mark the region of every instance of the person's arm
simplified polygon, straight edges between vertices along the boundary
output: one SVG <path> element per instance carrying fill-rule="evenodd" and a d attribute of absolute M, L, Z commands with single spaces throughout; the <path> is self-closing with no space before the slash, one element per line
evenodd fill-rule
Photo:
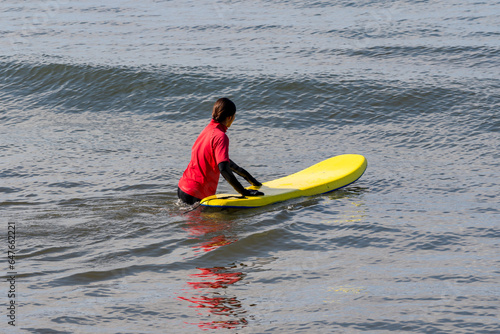
<path fill-rule="evenodd" d="M 218 164 L 219 171 L 229 184 L 239 193 L 244 196 L 261 196 L 265 194 L 256 190 L 249 190 L 244 188 L 234 175 L 230 166 L 232 162 L 228 161 L 225 161 Z M 255 179 L 252 180 L 256 181 Z"/>
<path fill-rule="evenodd" d="M 231 160 L 229 162 L 229 166 L 231 170 L 242 177 L 254 186 L 255 186 L 259 187 L 263 185 L 258 181 L 249 173 L 244 169 L 240 167 L 235 163 Z"/>

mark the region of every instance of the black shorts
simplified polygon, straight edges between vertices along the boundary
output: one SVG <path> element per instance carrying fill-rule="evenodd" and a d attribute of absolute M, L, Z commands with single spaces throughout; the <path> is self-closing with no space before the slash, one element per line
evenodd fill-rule
<path fill-rule="evenodd" d="M 201 199 L 199 199 L 184 192 L 178 187 L 177 194 L 178 194 L 178 198 L 182 200 L 183 202 L 187 204 L 192 205 L 196 203 L 201 201 Z"/>

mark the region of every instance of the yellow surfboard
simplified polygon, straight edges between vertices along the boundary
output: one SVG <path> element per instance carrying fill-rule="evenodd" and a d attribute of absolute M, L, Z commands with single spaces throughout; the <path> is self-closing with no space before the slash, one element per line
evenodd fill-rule
<path fill-rule="evenodd" d="M 330 158 L 298 172 L 285 177 L 266 182 L 259 188 L 252 186 L 246 189 L 257 189 L 265 194 L 262 196 L 252 196 L 244 197 L 238 194 L 218 194 L 202 199 L 201 205 L 211 207 L 240 208 L 250 208 L 263 206 L 303 196 L 309 196 L 326 193 L 346 186 L 354 182 L 362 176 L 367 166 L 367 161 L 362 155 L 352 154 L 346 154 Z"/>

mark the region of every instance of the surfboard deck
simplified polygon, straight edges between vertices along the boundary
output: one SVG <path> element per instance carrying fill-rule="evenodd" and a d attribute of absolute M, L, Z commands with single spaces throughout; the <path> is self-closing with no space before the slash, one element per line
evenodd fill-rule
<path fill-rule="evenodd" d="M 327 159 L 303 170 L 285 177 L 269 181 L 263 183 L 262 187 L 247 187 L 247 189 L 257 189 L 265 194 L 262 196 L 250 196 L 244 197 L 239 194 L 218 194 L 204 198 L 200 203 L 203 206 L 212 207 L 235 208 L 250 208 L 259 207 L 303 196 L 309 196 L 326 193 L 333 191 L 346 186 L 354 182 L 362 176 L 367 167 L 367 161 L 362 155 L 354 154 L 344 154 Z"/>

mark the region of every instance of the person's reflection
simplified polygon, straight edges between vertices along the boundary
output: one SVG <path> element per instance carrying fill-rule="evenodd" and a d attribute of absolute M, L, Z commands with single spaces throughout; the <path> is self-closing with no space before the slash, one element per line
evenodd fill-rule
<path fill-rule="evenodd" d="M 208 322 L 203 322 L 195 323 L 201 328 L 213 329 L 220 328 L 235 328 L 248 324 L 244 317 L 246 312 L 242 307 L 241 303 L 236 296 L 226 295 L 222 289 L 226 289 L 230 285 L 240 281 L 244 275 L 240 272 L 232 272 L 230 268 L 218 267 L 216 268 L 196 268 L 201 272 L 189 275 L 195 281 L 187 283 L 192 289 L 198 290 L 189 297 L 180 297 L 178 298 L 193 303 L 189 306 L 208 312 L 212 315 L 215 315 L 229 318 L 232 320 L 224 320 Z"/>
<path fill-rule="evenodd" d="M 217 316 L 218 320 L 208 321 L 201 321 L 194 324 L 203 329 L 242 328 L 248 323 L 245 317 L 246 312 L 243 308 L 241 303 L 235 295 L 228 294 L 227 287 L 243 279 L 244 274 L 236 270 L 237 266 L 226 267 L 196 268 L 197 272 L 189 275 L 189 279 L 186 285 L 190 288 L 184 290 L 184 295 L 177 298 L 191 303 L 189 307 L 197 308 L 200 312 L 199 315 Z M 198 252 L 208 252 L 237 241 L 237 237 L 232 233 L 231 228 L 233 223 L 227 220 L 209 219 L 198 212 L 193 212 L 190 217 L 186 230 L 189 234 L 191 238 L 195 238 L 201 240 L 199 244 L 193 247 Z"/>

